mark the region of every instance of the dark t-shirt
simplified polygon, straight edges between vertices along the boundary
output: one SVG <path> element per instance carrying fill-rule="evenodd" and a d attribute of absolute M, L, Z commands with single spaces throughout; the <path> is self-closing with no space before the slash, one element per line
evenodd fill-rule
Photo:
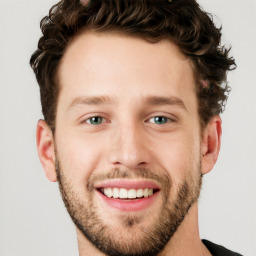
<path fill-rule="evenodd" d="M 224 247 L 213 243 L 207 240 L 203 239 L 202 241 L 203 243 L 207 248 L 213 256 L 242 256 L 241 254 L 233 252 L 229 250 Z"/>

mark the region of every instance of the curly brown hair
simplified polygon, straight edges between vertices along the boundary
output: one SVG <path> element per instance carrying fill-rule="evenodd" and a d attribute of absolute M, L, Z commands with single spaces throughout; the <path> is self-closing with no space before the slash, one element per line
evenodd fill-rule
<path fill-rule="evenodd" d="M 30 64 L 34 71 L 40 88 L 42 111 L 46 121 L 54 132 L 58 94 L 58 85 L 56 77 L 60 61 L 70 40 L 84 28 L 97 31 L 119 31 L 124 33 L 142 38 L 152 43 L 156 43 L 163 39 L 169 39 L 177 45 L 183 54 L 189 57 L 192 61 L 194 70 L 198 103 L 198 109 L 200 118 L 201 126 L 204 127 L 214 115 L 217 115 L 223 112 L 230 88 L 227 84 L 227 71 L 235 69 L 236 65 L 234 59 L 229 56 L 230 48 L 221 47 L 221 29 L 215 26 L 211 15 L 203 11 L 195 0 L 90 0 L 62 0 L 51 8 L 49 14 L 42 19 L 40 24 L 43 35 L 40 39 L 38 44 L 38 48 L 33 54 L 30 60 Z"/>

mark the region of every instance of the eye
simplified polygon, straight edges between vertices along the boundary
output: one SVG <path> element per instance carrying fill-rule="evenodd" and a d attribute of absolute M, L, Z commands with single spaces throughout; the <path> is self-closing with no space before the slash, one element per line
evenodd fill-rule
<path fill-rule="evenodd" d="M 163 116 L 156 116 L 151 118 L 150 117 L 149 122 L 162 125 L 163 124 L 165 124 L 171 121 L 171 119 Z"/>
<path fill-rule="evenodd" d="M 88 118 L 86 121 L 86 123 L 94 125 L 98 125 L 103 123 L 104 122 L 104 118 L 99 116 L 95 116 Z"/>

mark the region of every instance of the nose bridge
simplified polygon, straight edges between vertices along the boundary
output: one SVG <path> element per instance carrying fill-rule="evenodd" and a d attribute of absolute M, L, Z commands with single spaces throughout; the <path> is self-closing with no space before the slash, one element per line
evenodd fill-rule
<path fill-rule="evenodd" d="M 118 125 L 115 130 L 114 138 L 111 153 L 111 160 L 112 164 L 121 165 L 127 168 L 133 169 L 142 165 L 148 163 L 149 159 L 147 148 L 146 149 L 145 137 L 142 126 L 138 123 L 132 121 L 128 122 L 126 120 Z"/>

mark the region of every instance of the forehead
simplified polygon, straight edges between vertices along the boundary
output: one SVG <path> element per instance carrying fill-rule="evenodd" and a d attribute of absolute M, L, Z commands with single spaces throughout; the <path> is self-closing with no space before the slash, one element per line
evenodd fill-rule
<path fill-rule="evenodd" d="M 178 47 L 169 40 L 163 40 L 157 43 L 150 43 L 143 39 L 120 34 L 116 32 L 100 32 L 86 31 L 73 39 L 67 49 L 61 61 L 58 76 L 60 91 L 59 97 L 67 101 L 82 95 L 89 96 L 107 95 L 117 99 L 121 96 L 124 101 L 124 94 L 127 100 L 132 97 L 146 97 L 147 95 L 164 96 L 170 95 L 181 98 L 186 96 L 187 93 L 195 94 L 195 87 L 193 70 L 189 58 L 182 54 Z"/>

